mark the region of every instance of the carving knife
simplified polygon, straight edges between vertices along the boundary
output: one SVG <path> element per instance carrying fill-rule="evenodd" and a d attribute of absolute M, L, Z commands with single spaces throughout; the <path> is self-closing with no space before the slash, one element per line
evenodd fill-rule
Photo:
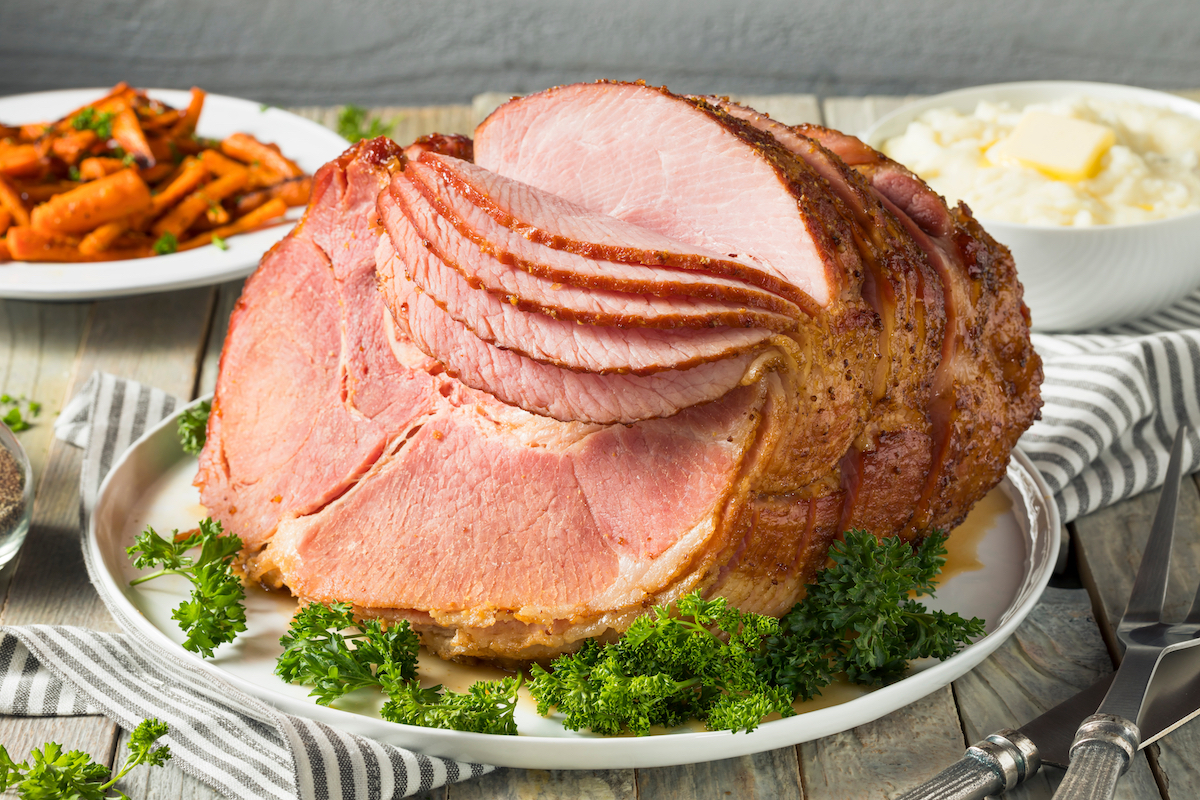
<path fill-rule="evenodd" d="M 1077 729 L 1084 719 L 1093 714 L 1107 693 L 1114 676 L 1114 672 L 1097 680 L 1094 684 L 1018 729 L 1006 729 L 993 734 L 969 748 L 964 757 L 926 783 L 901 796 L 898 800 L 979 800 L 1012 789 L 1033 775 L 1044 763 L 1066 769 L 1070 760 L 1070 751 Z M 1142 748 L 1171 732 L 1200 713 L 1200 647 L 1164 655 L 1153 680 L 1142 726 Z"/>

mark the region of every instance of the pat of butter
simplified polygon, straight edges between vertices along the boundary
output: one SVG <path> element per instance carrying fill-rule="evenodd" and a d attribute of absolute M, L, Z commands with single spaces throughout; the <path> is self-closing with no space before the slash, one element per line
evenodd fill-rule
<path fill-rule="evenodd" d="M 1094 176 L 1098 170 L 1100 160 L 1115 142 L 1114 132 L 1108 127 L 1077 119 L 1038 111 L 1032 111 L 1025 114 L 1009 136 L 988 150 L 987 157 L 994 162 L 1015 161 L 1038 170 L 1052 179 L 1068 181 L 1079 181 Z"/>

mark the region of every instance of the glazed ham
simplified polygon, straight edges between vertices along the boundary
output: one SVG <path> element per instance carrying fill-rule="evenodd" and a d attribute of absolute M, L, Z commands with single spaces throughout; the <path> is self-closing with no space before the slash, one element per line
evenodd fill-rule
<path fill-rule="evenodd" d="M 306 218 L 250 278 L 231 320 L 197 485 L 210 512 L 245 540 L 248 572 L 309 602 L 350 601 L 360 615 L 409 620 L 439 655 L 514 661 L 546 658 L 623 630 L 646 608 L 694 590 L 727 596 L 742 609 L 781 615 L 801 596 L 839 532 L 853 526 L 912 539 L 956 523 L 1001 477 L 1012 445 L 1038 412 L 1041 374 L 1011 257 L 961 208 L 952 210 L 913 175 L 851 137 L 816 127 L 790 128 L 722 98 L 685 98 L 639 84 L 599 83 L 556 88 L 500 107 L 469 139 L 434 136 L 402 150 L 384 139 L 361 143 L 319 172 Z"/>

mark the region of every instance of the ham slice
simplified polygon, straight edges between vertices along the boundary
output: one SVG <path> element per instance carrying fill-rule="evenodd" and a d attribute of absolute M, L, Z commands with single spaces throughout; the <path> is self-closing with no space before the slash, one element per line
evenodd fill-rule
<path fill-rule="evenodd" d="M 447 186 L 425 164 L 409 162 L 404 171 L 393 176 L 388 195 L 380 198 L 381 213 L 392 219 L 392 209 L 399 209 L 441 259 L 473 283 L 524 309 L 544 312 L 558 318 L 590 324 L 670 328 L 679 327 L 763 327 L 781 331 L 794 330 L 799 308 L 786 300 L 739 282 L 702 273 L 600 260 L 542 246 L 502 226 L 466 198 Z"/>

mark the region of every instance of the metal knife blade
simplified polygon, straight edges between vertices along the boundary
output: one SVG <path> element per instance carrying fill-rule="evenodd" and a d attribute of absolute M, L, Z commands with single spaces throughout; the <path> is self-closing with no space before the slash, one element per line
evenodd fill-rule
<path fill-rule="evenodd" d="M 1200 714 L 1200 648 L 1167 653 L 1154 677 L 1143 718 L 1141 748 L 1145 747 Z M 1018 729 L 1036 744 L 1042 763 L 1066 768 L 1070 760 L 1069 751 L 1080 723 L 1094 712 L 1106 694 L 1115 674 L 1111 673 L 1099 679 L 1089 687 Z"/>

